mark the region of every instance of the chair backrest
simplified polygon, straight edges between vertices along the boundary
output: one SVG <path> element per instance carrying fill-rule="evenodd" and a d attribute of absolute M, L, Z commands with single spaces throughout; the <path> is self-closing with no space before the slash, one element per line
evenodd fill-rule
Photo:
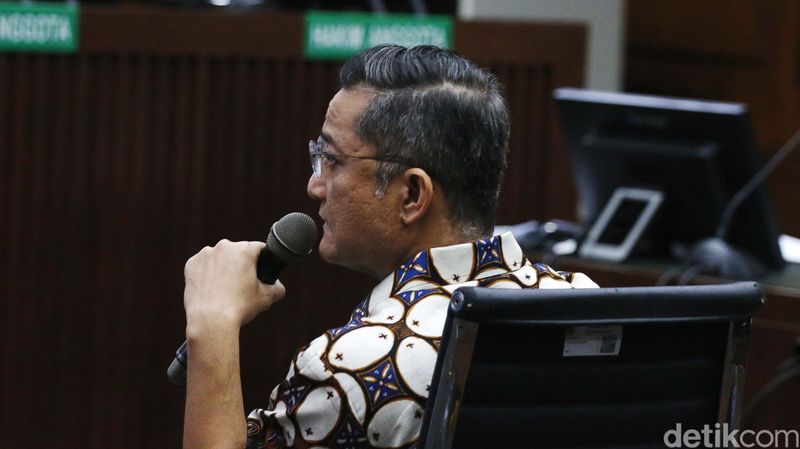
<path fill-rule="evenodd" d="M 738 426 L 739 399 L 750 320 L 764 300 L 760 286 L 750 281 L 730 284 L 698 286 L 544 290 L 512 290 L 481 288 L 461 288 L 455 294 L 448 312 L 420 438 L 420 446 L 428 449 L 475 448 L 664 447 L 664 433 L 680 424 L 683 429 L 702 429 L 705 424 L 728 423 L 732 428 Z"/>

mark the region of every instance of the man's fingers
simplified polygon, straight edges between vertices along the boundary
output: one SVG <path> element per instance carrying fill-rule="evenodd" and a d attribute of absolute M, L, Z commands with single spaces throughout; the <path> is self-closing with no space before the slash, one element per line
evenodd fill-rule
<path fill-rule="evenodd" d="M 262 250 L 266 247 L 266 243 L 258 241 L 244 241 L 232 242 L 227 239 L 222 239 L 213 246 L 206 246 L 197 253 L 188 259 L 184 267 L 184 276 L 186 277 L 188 273 L 213 267 L 233 267 L 237 266 L 247 271 L 250 264 L 255 271 L 255 263 Z"/>
<path fill-rule="evenodd" d="M 265 299 L 265 309 L 277 302 L 281 300 L 285 296 L 286 290 L 284 285 L 279 281 L 281 280 L 276 280 L 274 284 L 266 284 L 259 282 L 259 288 L 261 295 L 261 297 Z"/>
<path fill-rule="evenodd" d="M 271 292 L 277 295 L 282 296 L 284 295 L 286 290 L 284 285 L 283 285 L 281 281 L 276 279 L 275 283 L 273 284 L 261 284 L 263 285 L 268 289 L 274 290 Z"/>
<path fill-rule="evenodd" d="M 213 249 L 226 250 L 239 250 L 249 254 L 258 253 L 266 246 L 266 242 L 254 241 L 239 241 L 233 242 L 226 239 L 222 239 L 217 243 Z"/>
<path fill-rule="evenodd" d="M 246 242 L 248 245 L 248 250 L 253 253 L 258 254 L 266 247 L 266 243 L 265 242 L 257 241 L 249 241 L 251 242 Z"/>

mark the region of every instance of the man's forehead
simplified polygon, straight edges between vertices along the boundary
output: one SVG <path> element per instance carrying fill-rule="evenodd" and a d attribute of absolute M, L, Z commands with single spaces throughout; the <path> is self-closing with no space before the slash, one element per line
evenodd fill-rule
<path fill-rule="evenodd" d="M 325 120 L 329 121 L 338 119 L 340 114 L 340 108 L 332 98 L 329 103 L 326 111 Z"/>
<path fill-rule="evenodd" d="M 370 100 L 375 94 L 372 90 L 361 88 L 351 88 L 349 89 L 342 89 L 338 91 L 330 101 L 326 113 L 325 120 L 333 120 L 354 119 L 360 116 Z"/>

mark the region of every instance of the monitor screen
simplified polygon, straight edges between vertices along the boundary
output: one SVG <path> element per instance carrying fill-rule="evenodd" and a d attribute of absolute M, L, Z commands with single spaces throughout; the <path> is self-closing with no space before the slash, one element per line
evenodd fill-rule
<path fill-rule="evenodd" d="M 646 249 L 645 256 L 679 256 L 695 242 L 714 235 L 724 209 L 731 198 L 757 171 L 756 145 L 746 105 L 564 88 L 554 91 L 569 147 L 579 201 L 578 216 L 588 227 L 595 221 L 617 187 L 645 188 L 662 192 L 664 199 L 657 219 L 651 224 L 648 236 L 640 247 Z M 772 209 L 762 186 L 745 201 L 734 216 L 726 238 L 728 242 L 749 253 L 770 268 L 777 269 L 784 265 L 778 245 Z"/>

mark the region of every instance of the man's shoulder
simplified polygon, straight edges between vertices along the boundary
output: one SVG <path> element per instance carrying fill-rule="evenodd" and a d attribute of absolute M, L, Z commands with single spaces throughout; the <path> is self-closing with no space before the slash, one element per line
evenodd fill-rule
<path fill-rule="evenodd" d="M 557 270 L 543 263 L 527 261 L 519 269 L 497 274 L 480 280 L 475 286 L 495 288 L 596 288 L 599 286 L 591 278 L 583 273 L 562 271 Z"/>

